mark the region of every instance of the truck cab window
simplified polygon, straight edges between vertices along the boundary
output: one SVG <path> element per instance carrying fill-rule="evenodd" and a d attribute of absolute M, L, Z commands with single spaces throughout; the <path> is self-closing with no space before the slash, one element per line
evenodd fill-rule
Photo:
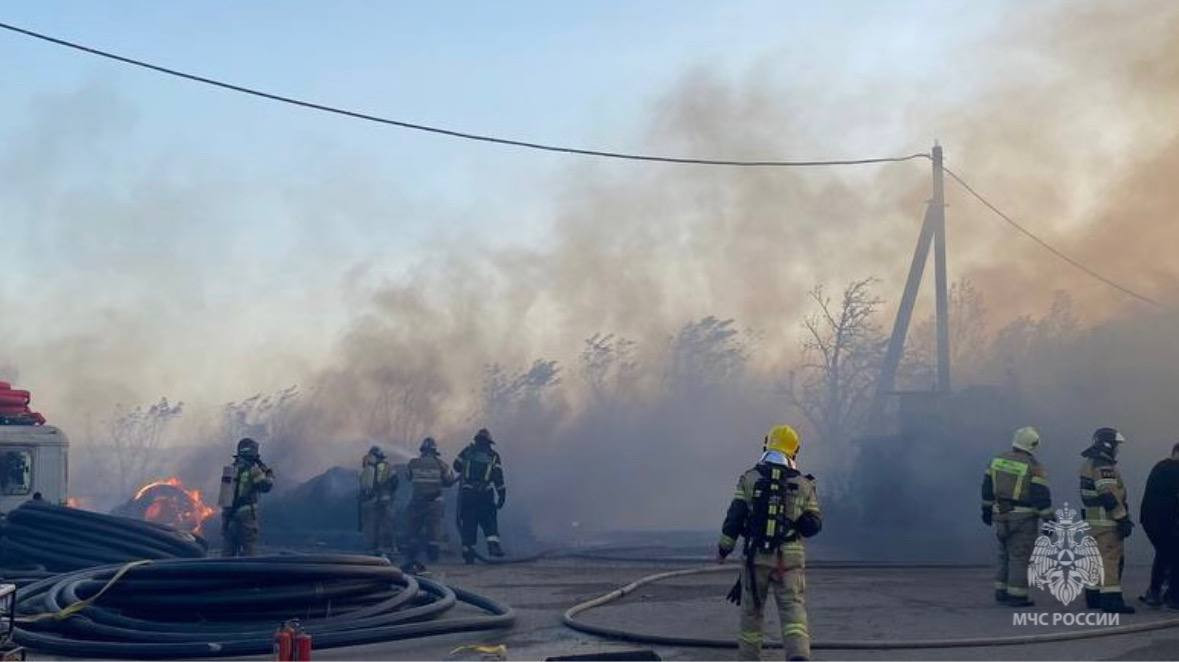
<path fill-rule="evenodd" d="M 26 495 L 31 491 L 32 462 L 32 454 L 26 450 L 9 450 L 0 454 L 0 492 L 4 495 Z"/>

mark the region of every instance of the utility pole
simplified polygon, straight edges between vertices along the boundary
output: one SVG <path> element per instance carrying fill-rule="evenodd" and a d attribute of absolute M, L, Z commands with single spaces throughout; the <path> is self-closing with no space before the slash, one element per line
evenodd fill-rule
<path fill-rule="evenodd" d="M 927 207 L 908 275 L 879 377 L 869 418 L 874 427 L 882 425 L 886 399 L 894 392 L 897 369 L 903 354 L 904 345 L 924 270 L 932 243 L 935 251 L 936 324 L 937 342 L 937 378 L 936 391 L 947 394 L 950 390 L 948 309 L 948 288 L 947 283 L 943 156 L 942 147 L 935 142 L 932 152 L 932 195 Z"/>
<path fill-rule="evenodd" d="M 935 262 L 936 317 L 937 337 L 937 391 L 947 395 L 951 390 L 950 369 L 949 325 L 949 311 L 946 254 L 946 234 L 944 190 L 943 152 L 941 147 L 936 142 L 932 150 L 933 172 L 933 197 L 929 208 L 935 216 L 934 252 Z"/>

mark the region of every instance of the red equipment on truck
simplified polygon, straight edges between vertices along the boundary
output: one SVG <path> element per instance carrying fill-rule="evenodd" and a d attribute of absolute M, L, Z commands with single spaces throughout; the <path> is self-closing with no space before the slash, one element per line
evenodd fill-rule
<path fill-rule="evenodd" d="M 47 421 L 41 414 L 30 409 L 31 395 L 28 390 L 13 389 L 10 383 L 0 381 L 0 425 L 42 425 Z"/>

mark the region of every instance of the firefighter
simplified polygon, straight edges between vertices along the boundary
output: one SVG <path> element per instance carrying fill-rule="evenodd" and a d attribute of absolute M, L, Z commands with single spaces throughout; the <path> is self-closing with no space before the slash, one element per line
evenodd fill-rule
<path fill-rule="evenodd" d="M 992 459 L 984 475 L 981 491 L 982 503 L 982 521 L 989 526 L 994 526 L 999 548 L 997 573 L 994 586 L 996 601 L 1017 607 L 1025 607 L 1034 604 L 1029 598 L 1028 583 L 1028 568 L 1034 546 L 1040 530 L 1040 521 L 1054 518 L 1046 473 L 1034 455 L 1040 443 L 1040 435 L 1034 427 L 1022 427 L 1013 434 L 1011 450 L 1001 453 Z"/>
<path fill-rule="evenodd" d="M 497 511 L 503 507 L 506 499 L 506 491 L 500 456 L 491 446 L 495 443 L 488 429 L 479 429 L 473 439 L 473 443 L 464 448 L 456 458 L 453 465 L 460 481 L 458 522 L 462 541 L 464 561 L 468 564 L 474 563 L 478 531 L 481 527 L 487 543 L 488 552 L 495 557 L 504 557 L 498 532 Z"/>
<path fill-rule="evenodd" d="M 358 497 L 359 503 L 360 527 L 369 548 L 375 556 L 384 556 L 392 551 L 394 522 L 394 497 L 398 484 L 398 476 L 388 461 L 383 451 L 377 446 L 372 446 L 362 460 Z"/>
<path fill-rule="evenodd" d="M 443 490 L 456 482 L 457 478 L 451 467 L 440 458 L 435 439 L 428 437 L 419 445 L 420 457 L 410 460 L 407 468 L 412 487 L 412 493 L 408 508 L 408 565 L 411 572 L 421 572 L 424 568 L 419 561 L 423 548 L 430 562 L 438 561 L 440 549 L 441 525 L 444 513 Z"/>
<path fill-rule="evenodd" d="M 763 642 L 764 603 L 771 594 L 777 606 L 785 656 L 789 660 L 807 660 L 810 654 L 810 642 L 805 605 L 805 558 L 802 539 L 816 535 L 821 529 L 821 515 L 813 476 L 801 474 L 795 465 L 800 445 L 799 435 L 789 425 L 777 425 L 765 437 L 762 455 L 758 464 L 741 475 L 724 521 L 718 547 L 718 563 L 722 563 L 735 548 L 738 537 L 744 537 L 744 564 L 738 581 L 728 597 L 741 607 L 738 658 L 744 660 L 759 660 Z"/>
<path fill-rule="evenodd" d="M 1099 589 L 1085 589 L 1086 607 L 1110 613 L 1134 613 L 1135 609 L 1125 603 L 1121 586 L 1121 578 L 1124 566 L 1124 540 L 1131 535 L 1134 526 L 1129 517 L 1127 492 L 1116 463 L 1119 448 L 1126 438 L 1115 428 L 1103 427 L 1093 433 L 1091 446 L 1081 453 L 1084 459 L 1079 472 L 1081 497 L 1084 508 L 1084 515 L 1102 558 L 1103 580 Z"/>
<path fill-rule="evenodd" d="M 234 462 L 224 474 L 232 486 L 222 510 L 223 556 L 253 556 L 260 533 L 257 509 L 260 494 L 271 491 L 275 474 L 261 461 L 258 441 L 244 437 L 238 442 Z"/>

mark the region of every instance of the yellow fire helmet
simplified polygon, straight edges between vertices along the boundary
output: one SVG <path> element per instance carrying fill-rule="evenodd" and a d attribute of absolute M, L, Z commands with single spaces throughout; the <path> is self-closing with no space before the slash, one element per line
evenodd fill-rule
<path fill-rule="evenodd" d="M 781 424 L 773 427 L 766 436 L 763 450 L 767 452 L 779 452 L 792 459 L 796 457 L 801 444 L 801 440 L 797 432 L 789 425 Z"/>

